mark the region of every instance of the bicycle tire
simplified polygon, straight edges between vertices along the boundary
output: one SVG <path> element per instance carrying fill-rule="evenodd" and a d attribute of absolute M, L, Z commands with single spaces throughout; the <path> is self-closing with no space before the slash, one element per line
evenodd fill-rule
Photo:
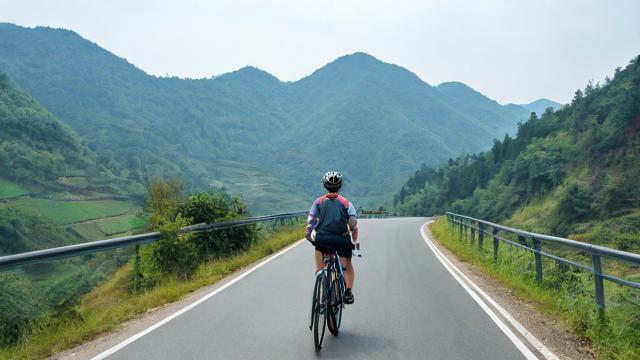
<path fill-rule="evenodd" d="M 346 286 L 343 275 L 339 275 L 336 281 L 337 281 L 339 306 L 339 315 L 337 318 L 337 329 L 340 329 L 341 325 L 342 316 L 343 310 L 345 306 L 344 301 L 344 295 L 346 288 Z"/>
<path fill-rule="evenodd" d="M 319 283 L 318 291 L 315 298 L 316 307 L 315 309 L 313 330 L 314 334 L 314 342 L 316 351 L 320 351 L 322 346 L 326 326 L 328 309 L 327 306 L 328 299 L 327 294 L 327 281 L 326 272 L 324 272 L 316 278 L 316 283 Z"/>
<path fill-rule="evenodd" d="M 327 320 L 327 324 L 331 334 L 334 336 L 338 336 L 341 322 L 342 314 L 342 293 L 340 288 L 340 284 L 339 277 L 335 276 L 331 282 L 330 295 L 330 309 L 329 316 Z"/>
<path fill-rule="evenodd" d="M 320 283 L 319 278 L 320 280 L 320 276 L 316 276 L 316 280 L 314 284 L 314 288 L 312 296 L 312 300 L 310 316 L 310 321 L 309 330 L 312 331 L 314 322 L 316 307 L 316 297 L 319 290 Z"/>

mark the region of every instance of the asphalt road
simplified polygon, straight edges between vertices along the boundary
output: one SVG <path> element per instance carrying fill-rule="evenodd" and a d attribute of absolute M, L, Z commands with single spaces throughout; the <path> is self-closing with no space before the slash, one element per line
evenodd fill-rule
<path fill-rule="evenodd" d="M 377 220 L 361 220 L 360 229 L 363 258 L 353 259 L 356 270 L 355 303 L 345 308 L 340 335 L 334 338 L 327 332 L 322 352 L 315 354 L 312 333 L 308 330 L 310 305 L 314 274 L 311 245 L 305 242 L 290 250 L 204 302 L 112 354 L 108 359 L 493 359 L 521 359 L 525 358 L 490 318 L 442 266 L 422 239 L 418 228 L 427 221 L 421 217 Z"/>

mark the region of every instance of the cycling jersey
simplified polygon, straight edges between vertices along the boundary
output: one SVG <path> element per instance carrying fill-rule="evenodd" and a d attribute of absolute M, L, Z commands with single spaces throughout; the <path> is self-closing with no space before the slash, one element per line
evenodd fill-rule
<path fill-rule="evenodd" d="M 352 240 L 349 234 L 348 222 L 350 217 L 358 217 L 355 208 L 347 199 L 336 193 L 330 193 L 320 197 L 314 201 L 309 212 L 307 224 L 307 239 L 311 240 L 311 234 L 315 229 L 316 233 L 314 244 L 317 249 L 321 250 L 325 249 L 336 250 L 340 256 L 350 258 L 352 253 Z M 357 241 L 357 226 L 352 231 L 353 241 Z"/>

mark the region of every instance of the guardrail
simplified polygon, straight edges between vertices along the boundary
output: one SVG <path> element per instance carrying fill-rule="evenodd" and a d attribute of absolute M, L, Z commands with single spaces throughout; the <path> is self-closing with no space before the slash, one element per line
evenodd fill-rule
<path fill-rule="evenodd" d="M 103 252 L 115 249 L 151 243 L 161 239 L 159 231 L 136 235 L 109 239 L 54 248 L 35 251 L 5 256 L 0 257 L 0 271 L 3 271 L 26 265 L 34 264 L 94 253 Z M 298 212 L 272 215 L 260 216 L 241 219 L 232 221 L 211 223 L 208 224 L 204 223 L 184 227 L 179 230 L 183 233 L 194 232 L 204 232 L 213 231 L 226 228 L 254 224 L 269 221 L 274 221 L 274 227 L 278 220 L 282 223 L 287 219 L 291 219 L 307 215 L 307 211 Z"/>
<path fill-rule="evenodd" d="M 601 257 L 606 257 L 628 262 L 640 266 L 640 255 L 633 253 L 618 250 L 568 239 L 525 231 L 458 214 L 447 212 L 446 214 L 449 224 L 455 230 L 459 230 L 461 238 L 464 232 L 469 231 L 473 242 L 477 231 L 478 235 L 478 246 L 482 247 L 485 234 L 491 236 L 493 241 L 493 252 L 494 262 L 497 262 L 499 241 L 524 249 L 533 253 L 535 258 L 536 280 L 539 284 L 543 278 L 542 261 L 543 256 L 593 273 L 597 304 L 599 309 L 604 310 L 605 306 L 604 288 L 603 279 L 625 286 L 640 288 L 640 283 L 626 280 L 602 272 Z M 543 251 L 541 247 L 543 242 L 547 242 L 579 250 L 590 256 L 592 261 L 591 267 Z M 498 232 L 504 232 L 514 234 L 518 237 L 518 243 L 500 236 Z M 527 246 L 526 239 L 531 239 L 533 247 Z"/>

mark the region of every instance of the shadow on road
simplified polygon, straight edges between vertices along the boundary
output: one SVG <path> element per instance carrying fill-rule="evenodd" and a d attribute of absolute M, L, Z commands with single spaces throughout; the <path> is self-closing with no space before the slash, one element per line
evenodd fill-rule
<path fill-rule="evenodd" d="M 341 331 L 338 337 L 331 336 L 327 331 L 327 336 L 324 341 L 323 347 L 321 352 L 317 353 L 317 357 L 323 359 L 368 358 L 375 357 L 375 354 L 394 353 L 397 346 L 393 340 L 389 338 L 368 334 L 362 334 L 345 331 Z"/>

